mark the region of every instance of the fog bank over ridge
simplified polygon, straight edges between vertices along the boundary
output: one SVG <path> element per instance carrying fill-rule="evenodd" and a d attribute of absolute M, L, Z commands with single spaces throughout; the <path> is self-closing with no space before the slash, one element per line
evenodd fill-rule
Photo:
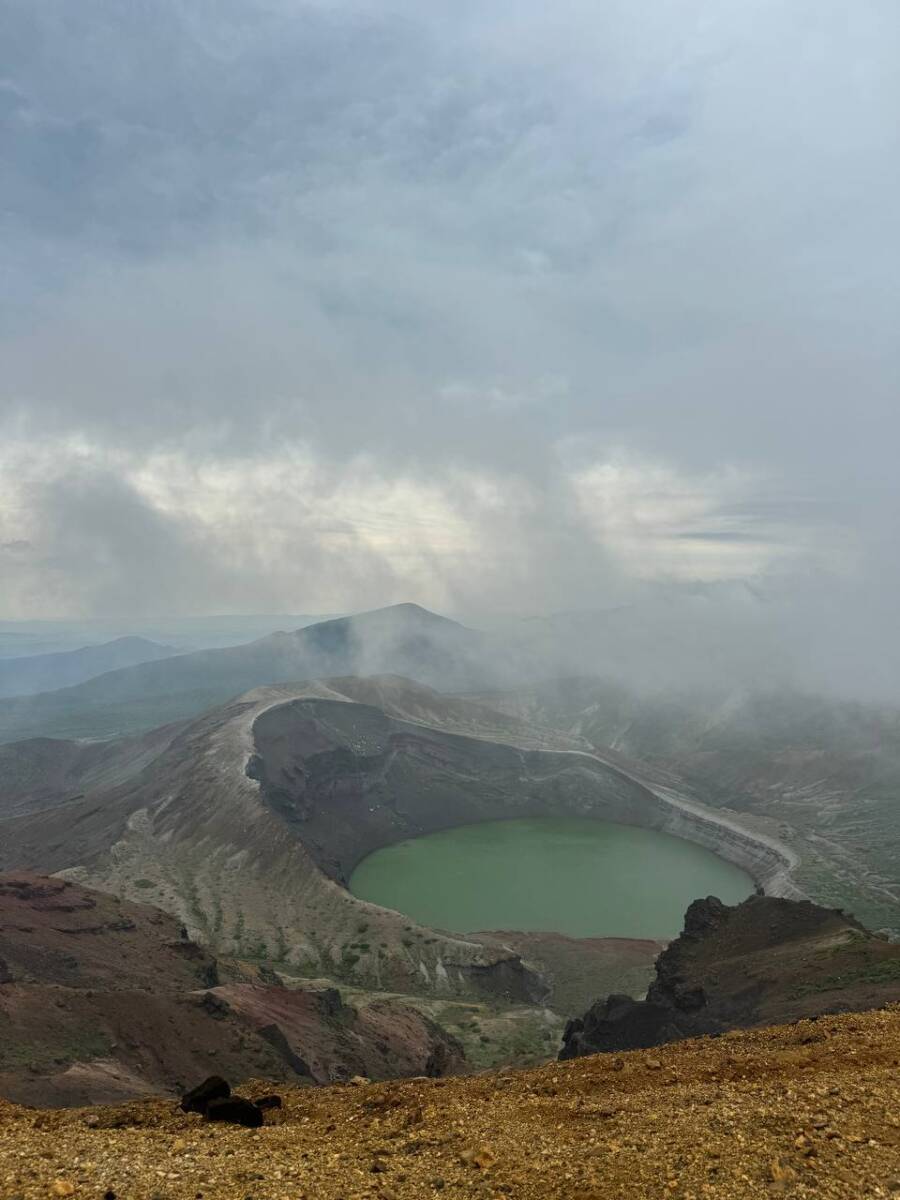
<path fill-rule="evenodd" d="M 228 613 L 350 613 L 408 600 L 547 649 L 548 666 L 612 674 L 643 688 L 785 686 L 900 701 L 896 595 L 900 591 L 896 302 L 900 9 L 890 0 L 861 5 L 677 0 L 648 15 L 627 2 L 493 5 L 240 0 L 145 6 L 8 0 L 0 49 L 0 141 L 7 166 L 0 245 L 9 272 L 0 293 L 0 619 L 135 620 Z"/>

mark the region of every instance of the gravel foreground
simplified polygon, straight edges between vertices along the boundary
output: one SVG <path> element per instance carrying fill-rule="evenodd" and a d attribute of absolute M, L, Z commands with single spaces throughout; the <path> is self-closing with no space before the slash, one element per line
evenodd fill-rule
<path fill-rule="evenodd" d="M 423 1079 L 283 1091 L 284 1108 L 268 1113 L 260 1130 L 208 1124 L 199 1116 L 182 1114 L 172 1101 L 148 1101 L 112 1108 L 37 1111 L 0 1102 L 0 1197 L 4 1200 L 63 1197 L 117 1200 L 415 1200 L 434 1197 L 562 1198 L 566 1200 L 744 1198 L 778 1195 L 843 1198 L 900 1196 L 900 1003 L 883 1010 L 732 1034 L 628 1054 L 596 1056 L 522 1072 L 505 1071 L 436 1081 Z M 250 1098 L 273 1090 L 260 1081 L 237 1089 Z"/>

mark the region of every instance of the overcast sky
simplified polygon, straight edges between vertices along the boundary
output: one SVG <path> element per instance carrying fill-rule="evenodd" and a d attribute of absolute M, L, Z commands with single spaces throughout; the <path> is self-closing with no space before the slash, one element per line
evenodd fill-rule
<path fill-rule="evenodd" d="M 0 617 L 346 610 L 410 599 L 450 612 L 599 608 L 652 593 L 750 594 L 802 615 L 830 604 L 840 627 L 851 621 L 897 646 L 900 203 L 900 8 L 895 0 L 557 0 L 312 0 L 0 0 L 0 258 Z"/>

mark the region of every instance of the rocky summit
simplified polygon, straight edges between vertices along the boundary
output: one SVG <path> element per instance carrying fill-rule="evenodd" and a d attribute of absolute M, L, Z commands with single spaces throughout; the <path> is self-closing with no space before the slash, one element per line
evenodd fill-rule
<path fill-rule="evenodd" d="M 415 1079 L 376 1084 L 360 1079 L 338 1086 L 283 1090 L 281 1108 L 264 1109 L 258 1129 L 210 1121 L 198 1112 L 183 1113 L 175 1101 L 145 1101 L 112 1108 L 40 1111 L 0 1103 L 0 1196 L 33 1200 L 64 1196 L 114 1200 L 424 1200 L 433 1197 L 502 1197 L 511 1200 L 757 1200 L 784 1195 L 822 1200 L 885 1200 L 900 1193 L 900 1119 L 896 1086 L 900 1047 L 900 1006 L 690 1041 L 648 1051 L 594 1056 L 522 1072 L 508 1070 L 445 1080 Z M 250 1103 L 271 1088 L 251 1080 L 239 1088 Z"/>
<path fill-rule="evenodd" d="M 876 1008 L 900 997 L 900 946 L 870 932 L 846 913 L 805 902 L 754 895 L 739 905 L 727 906 L 713 896 L 693 902 L 686 913 L 682 935 L 668 946 L 657 959 L 656 976 L 643 1001 L 617 994 L 598 1001 L 580 1018 L 570 1021 L 565 1031 L 561 1060 L 599 1052 L 651 1047 L 684 1038 L 720 1034 L 724 1031 L 834 1013 Z"/>

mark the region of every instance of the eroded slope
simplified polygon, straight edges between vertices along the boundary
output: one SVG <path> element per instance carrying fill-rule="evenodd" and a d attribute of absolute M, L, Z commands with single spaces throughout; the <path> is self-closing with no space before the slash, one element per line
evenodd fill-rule
<path fill-rule="evenodd" d="M 394 999 L 348 1006 L 335 989 L 284 987 L 275 975 L 221 965 L 168 914 L 52 878 L 21 874 L 0 878 L 0 1095 L 31 1103 L 71 1105 L 144 1095 L 175 1094 L 213 1070 L 241 1076 L 258 1073 L 281 1081 L 324 1083 L 361 1074 L 380 1079 L 458 1069 L 463 1062 L 458 1044 L 424 1014 Z"/>

